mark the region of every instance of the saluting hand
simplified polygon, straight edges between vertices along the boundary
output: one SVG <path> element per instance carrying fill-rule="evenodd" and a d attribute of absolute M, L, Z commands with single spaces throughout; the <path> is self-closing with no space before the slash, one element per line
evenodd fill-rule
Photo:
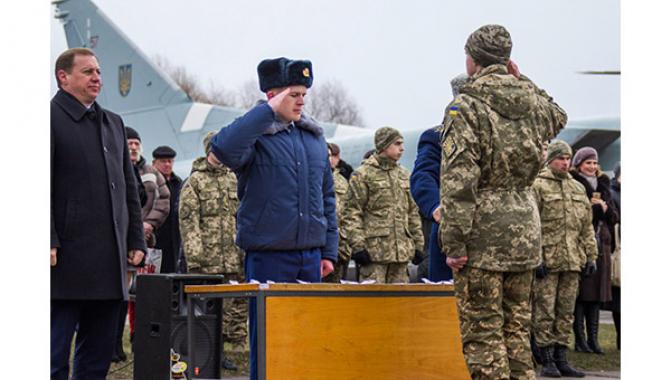
<path fill-rule="evenodd" d="M 132 251 L 128 251 L 128 263 L 133 265 L 135 266 L 139 265 L 144 257 L 144 252 L 140 250 L 130 250 Z"/>
<path fill-rule="evenodd" d="M 50 255 L 51 266 L 56 266 L 57 262 L 57 248 L 51 248 Z"/>
<path fill-rule="evenodd" d="M 515 62 L 510 59 L 508 62 L 507 67 L 508 73 L 514 76 L 518 79 L 520 78 L 521 74 L 518 66 Z"/>
<path fill-rule="evenodd" d="M 287 86 L 284 90 L 277 94 L 271 95 L 273 96 L 269 99 L 268 104 L 275 113 L 277 112 L 280 106 L 284 99 L 289 93 L 291 88 Z"/>

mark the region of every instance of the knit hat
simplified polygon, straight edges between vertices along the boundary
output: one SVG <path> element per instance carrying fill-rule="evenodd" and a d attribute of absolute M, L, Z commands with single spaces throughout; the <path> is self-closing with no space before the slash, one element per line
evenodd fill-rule
<path fill-rule="evenodd" d="M 141 142 L 140 136 L 139 135 L 137 131 L 131 127 L 127 126 L 125 127 L 127 138 L 128 139 L 136 139 L 140 141 Z"/>
<path fill-rule="evenodd" d="M 572 157 L 572 150 L 570 146 L 564 141 L 560 140 L 556 140 L 550 144 L 547 149 L 547 156 L 546 163 L 549 163 L 555 159 L 561 156 L 566 154 Z"/>
<path fill-rule="evenodd" d="M 469 36 L 465 46 L 466 53 L 478 64 L 484 67 L 494 64 L 507 64 L 510 58 L 512 47 L 512 41 L 509 33 L 502 25 L 485 25 L 476 30 Z"/>
<path fill-rule="evenodd" d="M 176 150 L 175 152 L 171 147 L 167 146 L 158 146 L 152 153 L 152 155 L 154 159 L 167 158 L 175 158 L 176 154 Z"/>
<path fill-rule="evenodd" d="M 313 78 L 312 63 L 308 60 L 293 60 L 283 57 L 272 59 L 266 59 L 260 62 L 257 68 L 259 79 L 260 91 L 265 92 L 271 89 L 285 87 L 292 85 L 303 85 L 308 88 L 312 86 Z"/>
<path fill-rule="evenodd" d="M 469 78 L 467 74 L 459 74 L 459 75 L 453 78 L 450 83 L 451 85 L 452 91 L 454 98 L 460 94 L 460 90 L 463 85 L 467 82 L 468 78 Z"/>
<path fill-rule="evenodd" d="M 398 130 L 390 127 L 382 127 L 375 132 L 375 148 L 378 153 L 384 150 L 398 139 L 403 137 Z"/>
<path fill-rule="evenodd" d="M 594 148 L 586 146 L 579 149 L 574 155 L 572 162 L 572 166 L 579 167 L 581 164 L 583 162 L 590 159 L 598 160 L 598 153 Z"/>
<path fill-rule="evenodd" d="M 217 132 L 215 131 L 211 131 L 207 133 L 203 140 L 204 150 L 205 148 L 205 154 L 209 154 L 211 147 L 211 142 L 212 138 L 216 135 Z"/>

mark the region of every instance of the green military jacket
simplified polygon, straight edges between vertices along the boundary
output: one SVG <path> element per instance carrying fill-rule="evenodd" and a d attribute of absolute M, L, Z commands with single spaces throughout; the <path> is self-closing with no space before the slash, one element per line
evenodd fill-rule
<path fill-rule="evenodd" d="M 400 263 L 409 262 L 413 257 L 416 250 L 423 250 L 423 236 L 418 208 L 410 194 L 409 172 L 394 161 L 375 153 L 353 172 L 349 184 L 349 191 L 344 212 L 344 223 L 347 237 L 353 253 L 366 249 L 374 263 Z"/>
<path fill-rule="evenodd" d="M 552 138 L 565 126 L 567 119 L 565 112 L 546 94 L 525 77 L 518 79 L 508 74 L 505 65 L 491 65 L 472 76 L 446 110 L 442 128 L 442 156 L 440 182 L 443 216 L 439 228 L 443 252 L 450 257 L 468 256 L 467 266 L 494 271 L 524 271 L 537 267 L 541 261 L 540 218 L 531 186 L 541 167 L 543 142 Z"/>
<path fill-rule="evenodd" d="M 336 212 L 338 223 L 339 235 L 338 252 L 339 260 L 344 261 L 348 261 L 351 257 L 352 253 L 347 239 L 347 235 L 344 228 L 344 211 L 346 199 L 348 193 L 349 185 L 348 181 L 340 174 L 338 169 L 333 169 L 333 179 L 336 198 Z"/>
<path fill-rule="evenodd" d="M 534 182 L 533 187 L 540 214 L 542 235 L 542 260 L 549 271 L 580 271 L 587 260 L 595 261 L 598 254 L 595 235 L 592 225 L 592 208 L 583 185 L 574 179 L 567 173 L 556 173 L 546 166 L 540 173 Z"/>
<path fill-rule="evenodd" d="M 239 203 L 237 193 L 237 178 L 227 167 L 215 167 L 208 163 L 205 157 L 200 157 L 194 161 L 191 174 L 185 182 L 180 193 L 179 210 L 179 223 L 183 246 L 188 265 L 189 271 L 212 274 L 217 273 L 243 273 L 243 252 L 235 245 L 236 227 L 236 214 Z"/>

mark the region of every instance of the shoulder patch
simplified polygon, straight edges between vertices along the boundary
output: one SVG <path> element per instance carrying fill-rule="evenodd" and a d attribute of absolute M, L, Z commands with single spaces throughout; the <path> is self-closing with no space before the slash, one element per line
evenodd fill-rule
<path fill-rule="evenodd" d="M 448 134 L 445 137 L 443 145 L 443 149 L 447 156 L 447 157 L 451 157 L 455 152 L 457 148 L 456 143 L 452 135 Z"/>

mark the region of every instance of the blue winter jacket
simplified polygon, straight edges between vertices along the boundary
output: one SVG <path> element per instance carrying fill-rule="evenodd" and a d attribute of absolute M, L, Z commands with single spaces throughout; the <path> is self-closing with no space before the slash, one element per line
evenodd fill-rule
<path fill-rule="evenodd" d="M 432 215 L 433 211 L 440 205 L 440 172 L 441 154 L 440 135 L 433 127 L 422 133 L 419 140 L 414 168 L 410 177 L 410 190 L 423 218 L 433 221 L 429 242 L 429 280 L 434 281 L 449 280 L 453 278 L 452 270 L 446 265 L 446 256 L 441 251 L 437 243 L 438 235 L 438 224 L 434 222 Z"/>
<path fill-rule="evenodd" d="M 243 250 L 264 251 L 282 251 L 321 248 L 322 258 L 337 262 L 338 233 L 334 187 L 323 131 L 313 119 L 306 117 L 295 123 L 281 123 L 267 103 L 261 103 L 226 127 L 222 128 L 212 139 L 212 151 L 221 162 L 235 171 L 238 178 L 238 194 L 240 201 L 237 216 L 237 235 L 236 242 Z"/>

